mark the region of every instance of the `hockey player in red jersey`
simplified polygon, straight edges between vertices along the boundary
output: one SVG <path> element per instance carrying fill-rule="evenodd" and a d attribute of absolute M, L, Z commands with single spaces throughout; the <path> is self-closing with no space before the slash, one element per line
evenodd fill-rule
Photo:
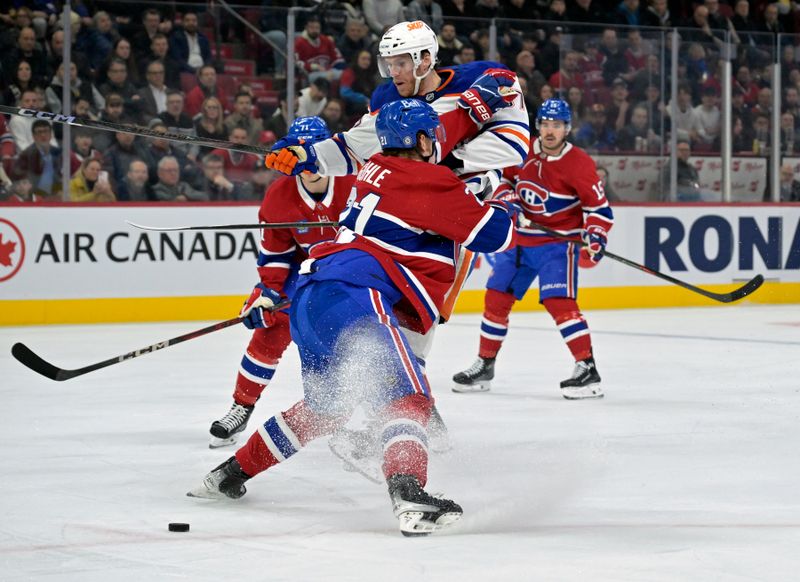
<path fill-rule="evenodd" d="M 263 327 L 263 322 L 248 317 L 243 323 L 254 330 L 252 337 L 239 366 L 231 408 L 225 415 L 211 425 L 210 449 L 234 444 L 246 425 L 256 402 L 273 377 L 278 362 L 291 341 L 288 315 L 284 312 L 273 313 L 275 321 L 270 327 Z M 296 177 L 282 177 L 271 184 L 266 193 L 259 211 L 259 221 L 263 223 L 336 221 L 345 206 L 354 181 L 354 176 L 326 177 L 316 174 L 304 173 Z M 313 245 L 332 238 L 336 232 L 335 227 L 319 228 L 263 229 L 257 265 L 260 282 L 254 291 L 261 292 L 267 288 L 289 297 L 293 294 L 299 266 Z M 331 136 L 326 123 L 320 117 L 301 117 L 294 121 L 288 131 L 288 135 L 314 142 Z"/>
<path fill-rule="evenodd" d="M 517 248 L 495 256 L 495 263 L 487 285 L 478 359 L 471 367 L 454 375 L 454 392 L 488 391 L 494 375 L 495 359 L 507 334 L 510 312 L 515 302 L 522 298 L 533 281 L 539 279 L 540 301 L 553 318 L 576 363 L 572 377 L 561 382 L 562 395 L 568 399 L 598 398 L 603 396 L 588 327 L 576 301 L 578 288 L 578 266 L 594 266 L 602 258 L 613 217 L 593 160 L 582 150 L 565 141 L 571 126 L 571 112 L 567 102 L 552 98 L 541 105 L 535 121 L 541 136 L 534 142 L 530 155 L 523 166 L 505 169 L 503 182 L 494 197 L 518 204 L 521 210 L 518 226 L 519 240 Z M 537 223 L 567 235 L 580 236 L 589 245 L 581 250 L 577 244 L 554 238 L 534 228 Z"/>
<path fill-rule="evenodd" d="M 432 108 L 420 100 L 399 100 L 382 107 L 375 124 L 385 152 L 373 156 L 360 172 L 335 240 L 315 246 L 303 267 L 290 312 L 292 336 L 300 351 L 305 399 L 265 422 L 233 456 L 210 472 L 190 496 L 238 498 L 245 494 L 245 481 L 295 454 L 310 441 L 330 433 L 346 422 L 356 403 L 368 402 L 382 420 L 381 438 L 384 473 L 394 511 L 404 535 L 426 535 L 461 518 L 462 508 L 452 501 L 429 495 L 424 489 L 427 478 L 427 425 L 431 408 L 430 389 L 397 319 L 397 310 L 403 310 L 423 333 L 438 319 L 447 291 L 454 281 L 458 244 L 479 252 L 503 251 L 513 246 L 517 234 L 503 204 L 479 202 L 447 168 L 425 163 L 433 154 L 439 120 Z M 252 303 L 252 310 L 264 310 L 270 303 Z"/>

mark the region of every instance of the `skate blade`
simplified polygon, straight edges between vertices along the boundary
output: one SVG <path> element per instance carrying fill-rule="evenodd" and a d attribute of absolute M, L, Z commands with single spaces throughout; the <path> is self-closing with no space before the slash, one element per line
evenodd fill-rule
<path fill-rule="evenodd" d="M 200 485 L 200 486 L 187 492 L 186 496 L 194 498 L 207 499 L 227 499 L 229 498 L 219 491 L 214 491 L 210 490 L 204 485 Z"/>
<path fill-rule="evenodd" d="M 426 536 L 446 528 L 460 520 L 463 514 L 455 512 L 445 513 L 437 518 L 435 522 L 425 519 L 425 512 L 407 511 L 397 516 L 400 523 L 400 530 L 402 534 L 407 537 L 419 537 Z"/>
<path fill-rule="evenodd" d="M 456 393 L 470 393 L 489 392 L 491 385 L 491 381 L 486 381 L 473 384 L 463 384 L 455 383 L 453 387 L 452 386 L 452 391 Z"/>
<path fill-rule="evenodd" d="M 377 484 L 385 484 L 385 479 L 382 470 L 378 462 L 369 463 L 369 458 L 359 459 L 355 459 L 349 454 L 347 450 L 340 449 L 338 444 L 331 439 L 329 442 L 329 447 L 332 453 L 343 462 L 345 471 L 358 473 L 370 481 Z"/>
<path fill-rule="evenodd" d="M 237 433 L 227 438 L 222 438 L 216 437 L 212 435 L 210 438 L 209 445 L 208 444 L 209 449 L 215 449 L 233 445 L 237 442 L 240 433 Z"/>
<path fill-rule="evenodd" d="M 592 384 L 578 388 L 561 388 L 562 396 L 566 399 L 570 400 L 591 399 L 604 398 L 604 393 L 599 384 Z"/>

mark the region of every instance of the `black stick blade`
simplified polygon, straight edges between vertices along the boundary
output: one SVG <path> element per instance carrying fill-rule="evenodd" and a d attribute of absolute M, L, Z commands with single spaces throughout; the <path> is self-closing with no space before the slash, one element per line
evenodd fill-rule
<path fill-rule="evenodd" d="M 22 343 L 15 343 L 12 347 L 11 352 L 14 358 L 22 364 L 37 373 L 55 381 L 62 381 L 68 379 L 69 375 L 64 373 L 66 371 L 55 366 L 46 361 L 39 356 Z"/>
<path fill-rule="evenodd" d="M 737 301 L 751 294 L 761 287 L 764 282 L 764 278 L 760 273 L 744 285 L 738 289 L 735 290 L 729 294 L 729 298 L 727 302 L 732 302 Z"/>

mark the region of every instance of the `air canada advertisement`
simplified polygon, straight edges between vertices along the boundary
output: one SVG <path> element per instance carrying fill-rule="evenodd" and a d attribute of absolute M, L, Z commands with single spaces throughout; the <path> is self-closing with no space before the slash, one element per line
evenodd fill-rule
<path fill-rule="evenodd" d="M 0 208 L 0 299 L 59 299 L 237 295 L 257 282 L 256 262 L 261 234 L 259 229 L 161 232 L 142 231 L 125 222 L 162 227 L 257 223 L 256 206 L 62 206 Z M 758 205 L 730 205 L 620 206 L 615 209 L 615 225 L 609 236 L 608 250 L 651 268 L 695 284 L 730 283 L 749 279 L 758 273 L 775 282 L 800 282 L 800 205 Z M 582 288 L 663 285 L 663 281 L 611 260 L 603 260 L 596 268 L 581 271 Z M 467 289 L 483 289 L 491 263 L 482 259 L 466 284 Z"/>

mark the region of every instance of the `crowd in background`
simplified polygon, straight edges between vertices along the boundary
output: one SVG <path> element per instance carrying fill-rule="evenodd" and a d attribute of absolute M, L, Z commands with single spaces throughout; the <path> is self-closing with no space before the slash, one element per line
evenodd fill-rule
<path fill-rule="evenodd" d="M 732 150 L 735 155 L 769 155 L 773 105 L 771 63 L 777 51 L 782 64 L 781 155 L 794 155 L 800 148 L 794 141 L 800 126 L 800 48 L 777 34 L 800 32 L 800 7 L 794 2 L 704 0 L 692 3 L 661 0 L 356 0 L 352 2 L 307 3 L 314 11 L 299 14 L 295 46 L 298 86 L 295 115 L 322 115 L 333 132 L 345 130 L 367 110 L 370 94 L 381 81 L 376 62 L 377 42 L 385 29 L 402 20 L 424 20 L 438 33 L 440 68 L 489 58 L 490 53 L 518 73 L 531 116 L 545 99 L 558 94 L 572 105 L 572 141 L 593 153 L 667 154 L 671 131 L 696 154 L 721 151 L 722 59 L 732 58 Z M 90 0 L 72 2 L 70 65 L 71 112 L 62 111 L 64 34 L 59 4 L 36 0 L 0 2 L 0 103 L 143 127 L 153 130 L 267 147 L 284 134 L 289 120 L 285 87 L 286 8 L 303 3 L 274 0 L 236 3 L 247 20 L 257 25 L 269 41 L 254 39 L 240 21 L 201 2 L 148 4 Z M 259 200 L 274 177 L 258 156 L 120 133 L 72 128 L 70 153 L 71 201 L 148 201 Z M 19 202 L 61 198 L 62 126 L 15 116 L 0 116 L 0 199 Z M 678 115 L 670 119 L 671 53 L 669 29 L 680 27 Z M 225 65 L 232 57 L 215 52 L 220 42 L 253 66 L 250 75 L 229 74 Z M 488 23 L 496 17 L 498 45 L 492 50 Z"/>

